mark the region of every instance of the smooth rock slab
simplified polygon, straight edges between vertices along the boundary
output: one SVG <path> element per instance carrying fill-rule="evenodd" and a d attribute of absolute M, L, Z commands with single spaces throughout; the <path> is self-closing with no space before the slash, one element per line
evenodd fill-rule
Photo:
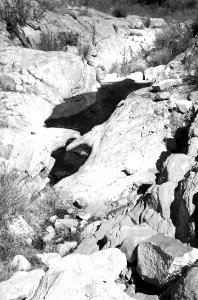
<path fill-rule="evenodd" d="M 98 299 L 103 300 L 127 300 L 134 299 L 127 296 L 118 286 L 115 282 L 121 272 L 126 266 L 126 256 L 119 250 L 114 248 L 103 251 L 100 251 L 91 255 L 69 255 L 50 265 L 49 269 L 37 290 L 26 300 L 69 300 L 73 299 L 78 300 L 94 300 Z"/>
<path fill-rule="evenodd" d="M 23 299 L 29 296 L 30 292 L 36 290 L 42 277 L 45 275 L 44 271 L 40 269 L 36 270 L 35 270 L 28 272 L 23 272 L 21 271 L 14 274 L 10 279 L 6 281 L 0 282 L 0 299 L 3 300 Z"/>
<path fill-rule="evenodd" d="M 140 275 L 142 279 L 152 284 L 162 288 L 172 283 L 172 281 L 182 274 L 186 267 L 193 265 L 198 258 L 198 249 L 193 248 L 185 245 L 178 240 L 160 234 L 150 238 L 146 241 L 139 244 L 138 249 L 138 259 L 137 270 Z"/>
<path fill-rule="evenodd" d="M 91 154 L 84 164 L 77 173 L 63 179 L 54 186 L 58 194 L 57 209 L 64 209 L 68 207 L 68 202 L 73 203 L 75 202 L 87 204 L 86 211 L 98 214 L 103 210 L 108 209 L 108 202 L 119 200 L 121 195 L 126 188 L 134 183 L 138 186 L 142 186 L 141 177 L 149 172 L 150 176 L 146 176 L 144 183 L 149 184 L 155 173 L 156 164 L 162 152 L 167 150 L 163 140 L 167 135 L 167 130 L 165 124 L 169 125 L 169 114 L 167 110 L 161 102 L 155 103 L 151 100 L 147 89 L 143 89 L 129 95 L 125 101 L 121 101 L 112 115 L 106 122 L 93 128 L 90 132 L 76 139 L 67 146 L 66 151 L 74 149 L 74 151 L 86 144 L 91 148 Z M 125 175 L 127 170 L 130 176 Z"/>
<path fill-rule="evenodd" d="M 152 85 L 153 89 L 153 90 L 158 92 L 163 91 L 170 88 L 178 85 L 182 83 L 182 80 L 180 79 L 168 79 L 161 81 L 158 83 L 156 83 Z"/>

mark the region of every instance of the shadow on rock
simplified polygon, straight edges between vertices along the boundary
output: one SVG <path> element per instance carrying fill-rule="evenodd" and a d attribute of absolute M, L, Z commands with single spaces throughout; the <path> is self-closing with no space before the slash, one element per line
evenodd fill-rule
<path fill-rule="evenodd" d="M 96 99 L 95 103 L 91 105 L 82 111 L 76 114 L 66 118 L 54 118 L 55 111 L 57 117 L 57 108 L 54 109 L 54 112 L 50 118 L 46 122 L 46 127 L 58 127 L 69 128 L 74 129 L 78 131 L 82 134 L 84 134 L 91 130 L 95 126 L 104 123 L 111 115 L 120 101 L 126 99 L 127 96 L 132 92 L 150 85 L 150 83 L 137 83 L 130 79 L 125 79 L 125 80 L 105 86 L 101 87 L 96 94 Z M 62 107 L 67 105 L 73 101 L 77 102 L 81 100 L 82 94 L 73 98 L 67 99 L 67 103 L 60 104 L 63 106 Z M 91 98 L 91 96 L 95 97 L 95 95 L 89 95 L 85 96 Z"/>

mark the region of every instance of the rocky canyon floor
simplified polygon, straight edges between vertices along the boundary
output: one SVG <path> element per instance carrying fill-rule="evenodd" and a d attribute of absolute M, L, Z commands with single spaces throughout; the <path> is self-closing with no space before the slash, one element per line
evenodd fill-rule
<path fill-rule="evenodd" d="M 198 39 L 191 21 L 174 24 L 161 18 L 148 18 L 130 14 L 118 17 L 83 6 L 70 6 L 57 1 L 57 9 L 40 1 L 21 1 L 13 0 L 0 3 L 0 16 L 4 12 L 0 25 L 0 300 L 179 300 L 198 299 L 198 86 Z M 167 40 L 180 29 L 189 39 L 181 42 L 186 46 L 172 56 L 167 52 L 172 45 Z M 166 36 L 167 43 L 165 48 L 157 49 L 159 36 Z M 183 37 L 178 35 L 173 41 L 178 44 Z M 20 18 L 24 12 L 24 23 Z"/>

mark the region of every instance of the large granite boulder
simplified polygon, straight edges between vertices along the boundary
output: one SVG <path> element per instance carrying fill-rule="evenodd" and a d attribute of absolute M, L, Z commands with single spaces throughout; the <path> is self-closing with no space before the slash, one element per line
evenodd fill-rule
<path fill-rule="evenodd" d="M 67 207 L 68 202 L 77 203 L 86 202 L 90 209 L 98 210 L 98 207 L 104 207 L 105 203 L 118 200 L 123 191 L 133 185 L 138 187 L 144 184 L 152 184 L 154 180 L 151 175 L 156 173 L 156 163 L 159 163 L 163 153 L 167 153 L 166 147 L 164 142 L 167 132 L 166 127 L 169 123 L 167 108 L 163 104 L 157 103 L 153 103 L 146 88 L 129 95 L 125 101 L 121 101 L 114 112 L 108 120 L 101 125 L 95 127 L 89 132 L 83 136 L 75 140 L 68 146 L 66 150 L 78 151 L 79 147 L 81 150 L 85 144 L 89 146 L 91 150 L 91 154 L 86 162 L 77 173 L 60 181 L 55 187 L 59 195 L 60 200 L 57 204 L 57 208 L 61 208 Z M 150 175 L 147 177 L 148 171 Z"/>
<path fill-rule="evenodd" d="M 193 266 L 190 270 L 186 272 L 182 278 L 178 280 L 178 281 L 174 286 L 170 288 L 170 292 L 171 300 L 185 300 L 198 299 L 198 288 L 197 284 L 198 276 L 198 268 L 197 266 Z"/>
<path fill-rule="evenodd" d="M 40 300 L 44 299 L 49 300 L 64 300 L 68 299 L 83 300 L 93 299 L 110 300 L 127 300 L 132 299 L 123 292 L 115 282 L 121 272 L 126 266 L 126 257 L 120 250 L 113 248 L 115 249 L 109 249 L 95 253 L 89 256 L 76 254 L 65 256 L 67 257 L 56 259 L 51 259 L 51 264 L 49 264 L 49 270 L 41 282 L 37 290 L 33 292 L 31 296 L 26 299 L 30 300 Z"/>
<path fill-rule="evenodd" d="M 187 246 L 183 244 L 178 240 L 160 234 L 152 237 L 146 241 L 139 244 L 138 249 L 138 259 L 137 270 L 140 275 L 142 279 L 155 285 L 161 288 L 171 284 L 173 280 L 181 276 L 183 271 L 188 267 L 194 264 L 198 257 L 198 249 Z"/>

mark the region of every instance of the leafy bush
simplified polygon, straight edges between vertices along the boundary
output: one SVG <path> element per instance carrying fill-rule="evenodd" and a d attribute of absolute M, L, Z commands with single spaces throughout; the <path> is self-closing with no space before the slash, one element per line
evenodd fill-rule
<path fill-rule="evenodd" d="M 25 26 L 27 21 L 28 20 L 31 6 L 30 4 L 30 0 L 3 0 L 2 4 L 0 8 L 0 15 L 2 19 L 6 22 L 7 26 L 10 30 L 14 32 L 16 29 L 17 24 L 21 26 Z"/>
<path fill-rule="evenodd" d="M 37 49 L 44 51 L 67 51 L 67 47 L 68 45 L 73 46 L 77 46 L 78 44 L 78 39 L 79 35 L 77 33 L 67 32 L 53 32 L 48 29 L 46 32 L 42 32 L 40 37 L 40 41 L 38 45 L 37 44 Z"/>
<path fill-rule="evenodd" d="M 36 185 L 33 184 L 31 179 L 25 174 L 21 174 L 14 172 L 0 178 L 0 270 L 2 263 L 4 268 L 4 272 L 0 271 L 0 280 L 4 280 L 11 275 L 10 263 L 14 256 L 18 254 L 22 254 L 28 258 L 35 254 L 36 250 L 34 245 L 29 245 L 23 237 L 13 235 L 9 230 L 9 225 L 12 221 L 20 216 L 26 221 L 28 225 L 32 227 L 36 233 L 38 239 L 42 234 L 44 225 L 49 216 L 54 214 L 54 208 L 56 197 L 54 191 L 50 188 L 45 188 L 42 193 L 36 191 Z"/>
<path fill-rule="evenodd" d="M 179 54 L 186 51 L 189 47 L 191 45 L 192 39 L 192 30 L 187 26 L 183 26 L 179 23 L 175 22 L 177 23 L 173 23 L 162 32 L 158 33 L 156 36 L 154 44 L 155 51 L 150 55 L 150 59 L 149 64 L 155 66 L 161 64 L 166 64 L 173 59 Z"/>
<path fill-rule="evenodd" d="M 87 60 L 91 50 L 91 45 L 87 43 L 83 44 L 85 43 L 79 42 L 78 47 L 79 55 L 85 60 Z"/>

